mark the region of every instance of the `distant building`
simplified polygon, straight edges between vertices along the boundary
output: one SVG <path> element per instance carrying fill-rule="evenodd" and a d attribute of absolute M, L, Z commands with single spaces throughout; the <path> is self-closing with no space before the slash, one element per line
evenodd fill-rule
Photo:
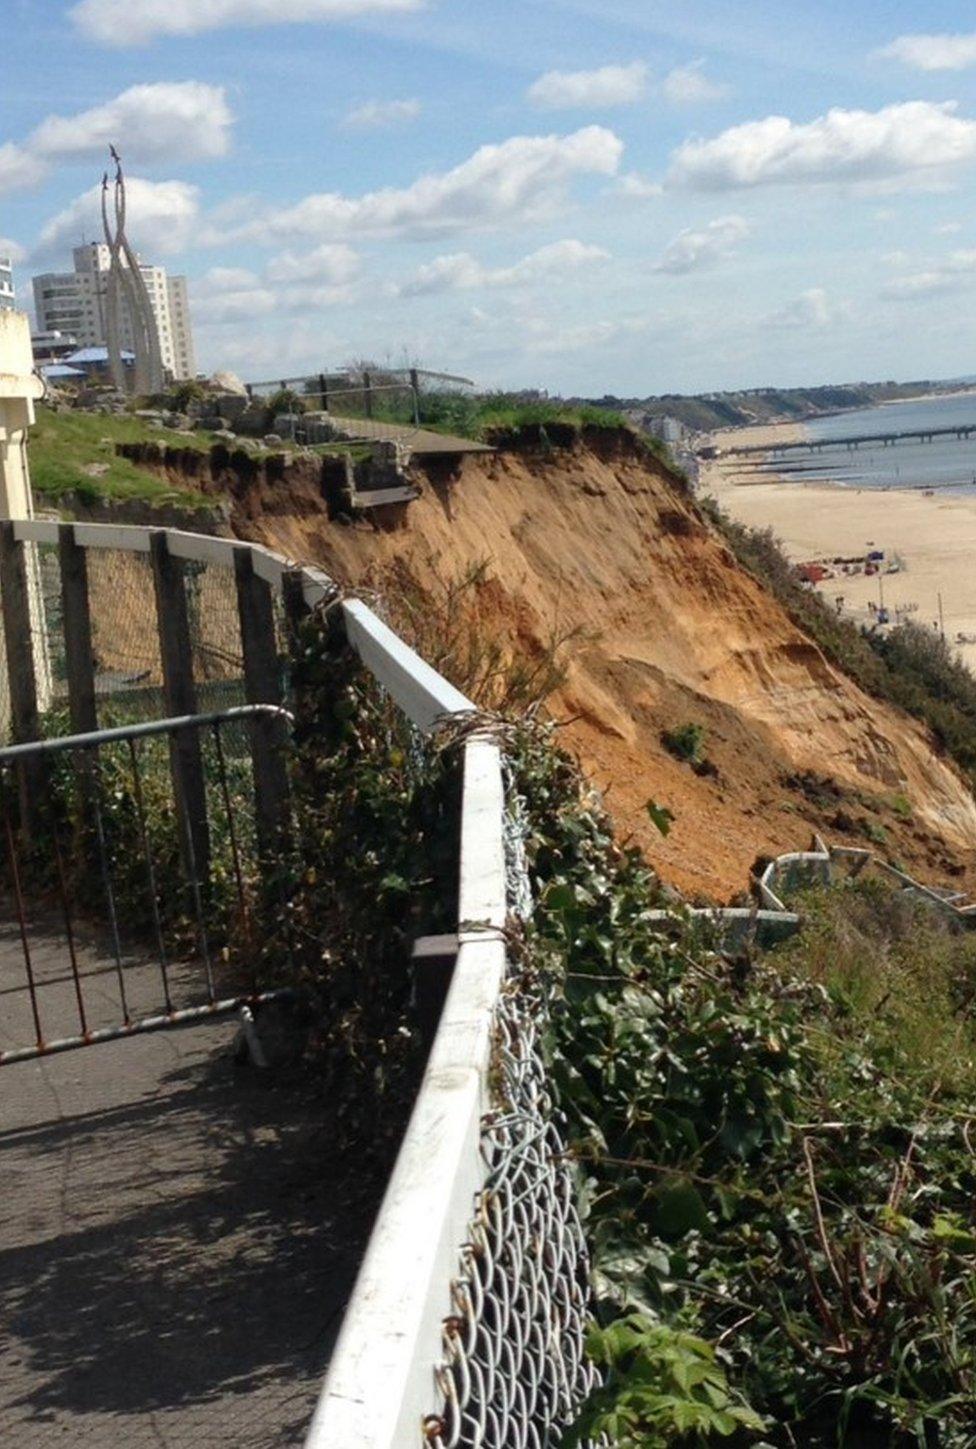
<path fill-rule="evenodd" d="M 40 371 L 45 381 L 58 385 L 73 384 L 81 384 L 86 380 L 87 374 L 82 370 L 63 363 L 51 363 L 40 366 Z"/>
<path fill-rule="evenodd" d="M 109 248 L 103 243 L 90 243 L 73 249 L 74 272 L 68 273 L 49 273 L 34 277 L 33 285 L 38 332 L 68 332 L 82 348 L 104 347 L 107 343 L 106 299 L 110 260 Z M 183 276 L 169 277 L 164 268 L 139 261 L 139 267 L 148 291 L 156 323 L 164 368 L 176 380 L 191 378 L 197 374 L 186 282 Z M 134 334 L 127 310 L 123 305 L 121 323 L 121 344 L 128 350 L 134 349 Z"/>
<path fill-rule="evenodd" d="M 79 340 L 74 334 L 52 331 L 32 333 L 31 338 L 32 351 L 35 364 L 42 367 L 62 360 L 68 353 L 76 351 L 79 346 Z"/>
<path fill-rule="evenodd" d="M 13 280 L 13 268 L 12 259 L 0 254 L 0 310 L 12 310 L 15 305 L 15 292 Z"/>
<path fill-rule="evenodd" d="M 59 375 L 66 377 L 73 373 L 78 377 L 84 377 L 94 380 L 110 380 L 111 376 L 108 349 L 104 346 L 92 346 L 79 349 L 64 356 L 57 366 L 67 370 Z M 127 370 L 132 368 L 135 360 L 134 353 L 123 349 L 121 356 L 123 365 Z M 56 378 L 59 374 L 54 373 L 52 368 L 45 369 L 45 376 Z"/>
<path fill-rule="evenodd" d="M 670 415 L 659 415 L 645 414 L 643 418 L 643 427 L 650 433 L 670 445 L 678 444 L 683 441 L 687 430 L 680 420 Z"/>

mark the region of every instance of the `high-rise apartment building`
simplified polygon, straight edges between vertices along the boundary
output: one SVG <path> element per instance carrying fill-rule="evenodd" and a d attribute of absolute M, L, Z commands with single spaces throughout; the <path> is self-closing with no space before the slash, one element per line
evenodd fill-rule
<path fill-rule="evenodd" d="M 0 254 L 0 309 L 13 309 L 15 305 L 15 293 L 13 281 L 13 270 L 12 259 Z"/>
<path fill-rule="evenodd" d="M 107 345 L 106 300 L 110 260 L 109 248 L 103 243 L 88 243 L 73 250 L 73 273 L 49 273 L 34 277 L 33 285 L 38 332 L 68 332 L 77 338 L 80 347 Z M 192 378 L 197 373 L 185 276 L 169 277 L 164 268 L 140 261 L 139 267 L 147 288 L 156 322 L 164 368 L 175 379 Z M 132 350 L 135 343 L 131 320 L 124 302 L 121 311 L 120 339 L 122 348 Z"/>

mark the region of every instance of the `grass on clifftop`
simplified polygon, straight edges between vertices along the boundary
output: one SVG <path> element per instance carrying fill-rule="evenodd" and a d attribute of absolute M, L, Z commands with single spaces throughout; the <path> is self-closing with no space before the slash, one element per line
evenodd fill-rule
<path fill-rule="evenodd" d="M 148 441 L 204 451 L 209 449 L 211 439 L 205 434 L 187 435 L 160 428 L 149 428 L 142 419 L 129 415 L 106 415 L 80 411 L 54 412 L 42 406 L 37 409 L 36 426 L 30 431 L 29 462 L 33 492 L 37 501 L 53 507 L 71 494 L 89 503 L 138 500 L 152 504 L 176 504 L 194 509 L 208 504 L 201 492 L 188 488 L 176 488 L 158 475 L 116 454 L 115 443 Z"/>
<path fill-rule="evenodd" d="M 525 403 L 503 393 L 480 396 L 444 393 L 427 395 L 421 402 L 421 425 L 432 430 L 461 436 L 503 447 L 546 434 L 546 440 L 553 446 L 565 445 L 559 436 L 568 429 L 577 434 L 586 430 L 625 433 L 641 448 L 682 482 L 688 481 L 663 441 L 634 427 L 622 413 L 604 407 L 566 403 L 556 400 Z"/>

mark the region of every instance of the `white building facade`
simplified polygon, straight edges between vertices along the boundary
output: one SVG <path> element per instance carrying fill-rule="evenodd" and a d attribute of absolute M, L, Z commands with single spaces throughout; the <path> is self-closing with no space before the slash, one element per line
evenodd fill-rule
<path fill-rule="evenodd" d="M 76 338 L 80 347 L 107 345 L 106 299 L 110 259 L 109 248 L 103 243 L 89 243 L 73 250 L 74 271 L 70 273 L 49 273 L 34 277 L 33 286 L 38 332 L 66 332 Z M 156 323 L 164 368 L 177 381 L 197 375 L 186 282 L 183 276 L 168 277 L 167 269 L 140 261 L 140 269 L 148 290 Z M 123 350 L 134 350 L 134 335 L 128 310 L 123 303 L 120 340 Z"/>
<path fill-rule="evenodd" d="M 0 254 L 0 310 L 12 310 L 15 305 L 15 292 L 13 280 L 13 268 L 12 259 Z"/>

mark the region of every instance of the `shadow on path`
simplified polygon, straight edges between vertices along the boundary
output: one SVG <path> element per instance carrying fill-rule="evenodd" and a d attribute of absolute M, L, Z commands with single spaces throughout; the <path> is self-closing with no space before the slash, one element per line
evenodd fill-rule
<path fill-rule="evenodd" d="M 225 1023 L 112 1044 L 0 1071 L 0 1179 L 5 1185 L 0 1260 L 0 1430 L 6 1444 L 33 1446 L 71 1442 L 274 1445 L 301 1442 L 376 1206 L 349 1166 L 332 1159 L 319 1105 L 295 1086 L 270 1086 L 235 1068 L 225 1048 L 234 1029 Z"/>

